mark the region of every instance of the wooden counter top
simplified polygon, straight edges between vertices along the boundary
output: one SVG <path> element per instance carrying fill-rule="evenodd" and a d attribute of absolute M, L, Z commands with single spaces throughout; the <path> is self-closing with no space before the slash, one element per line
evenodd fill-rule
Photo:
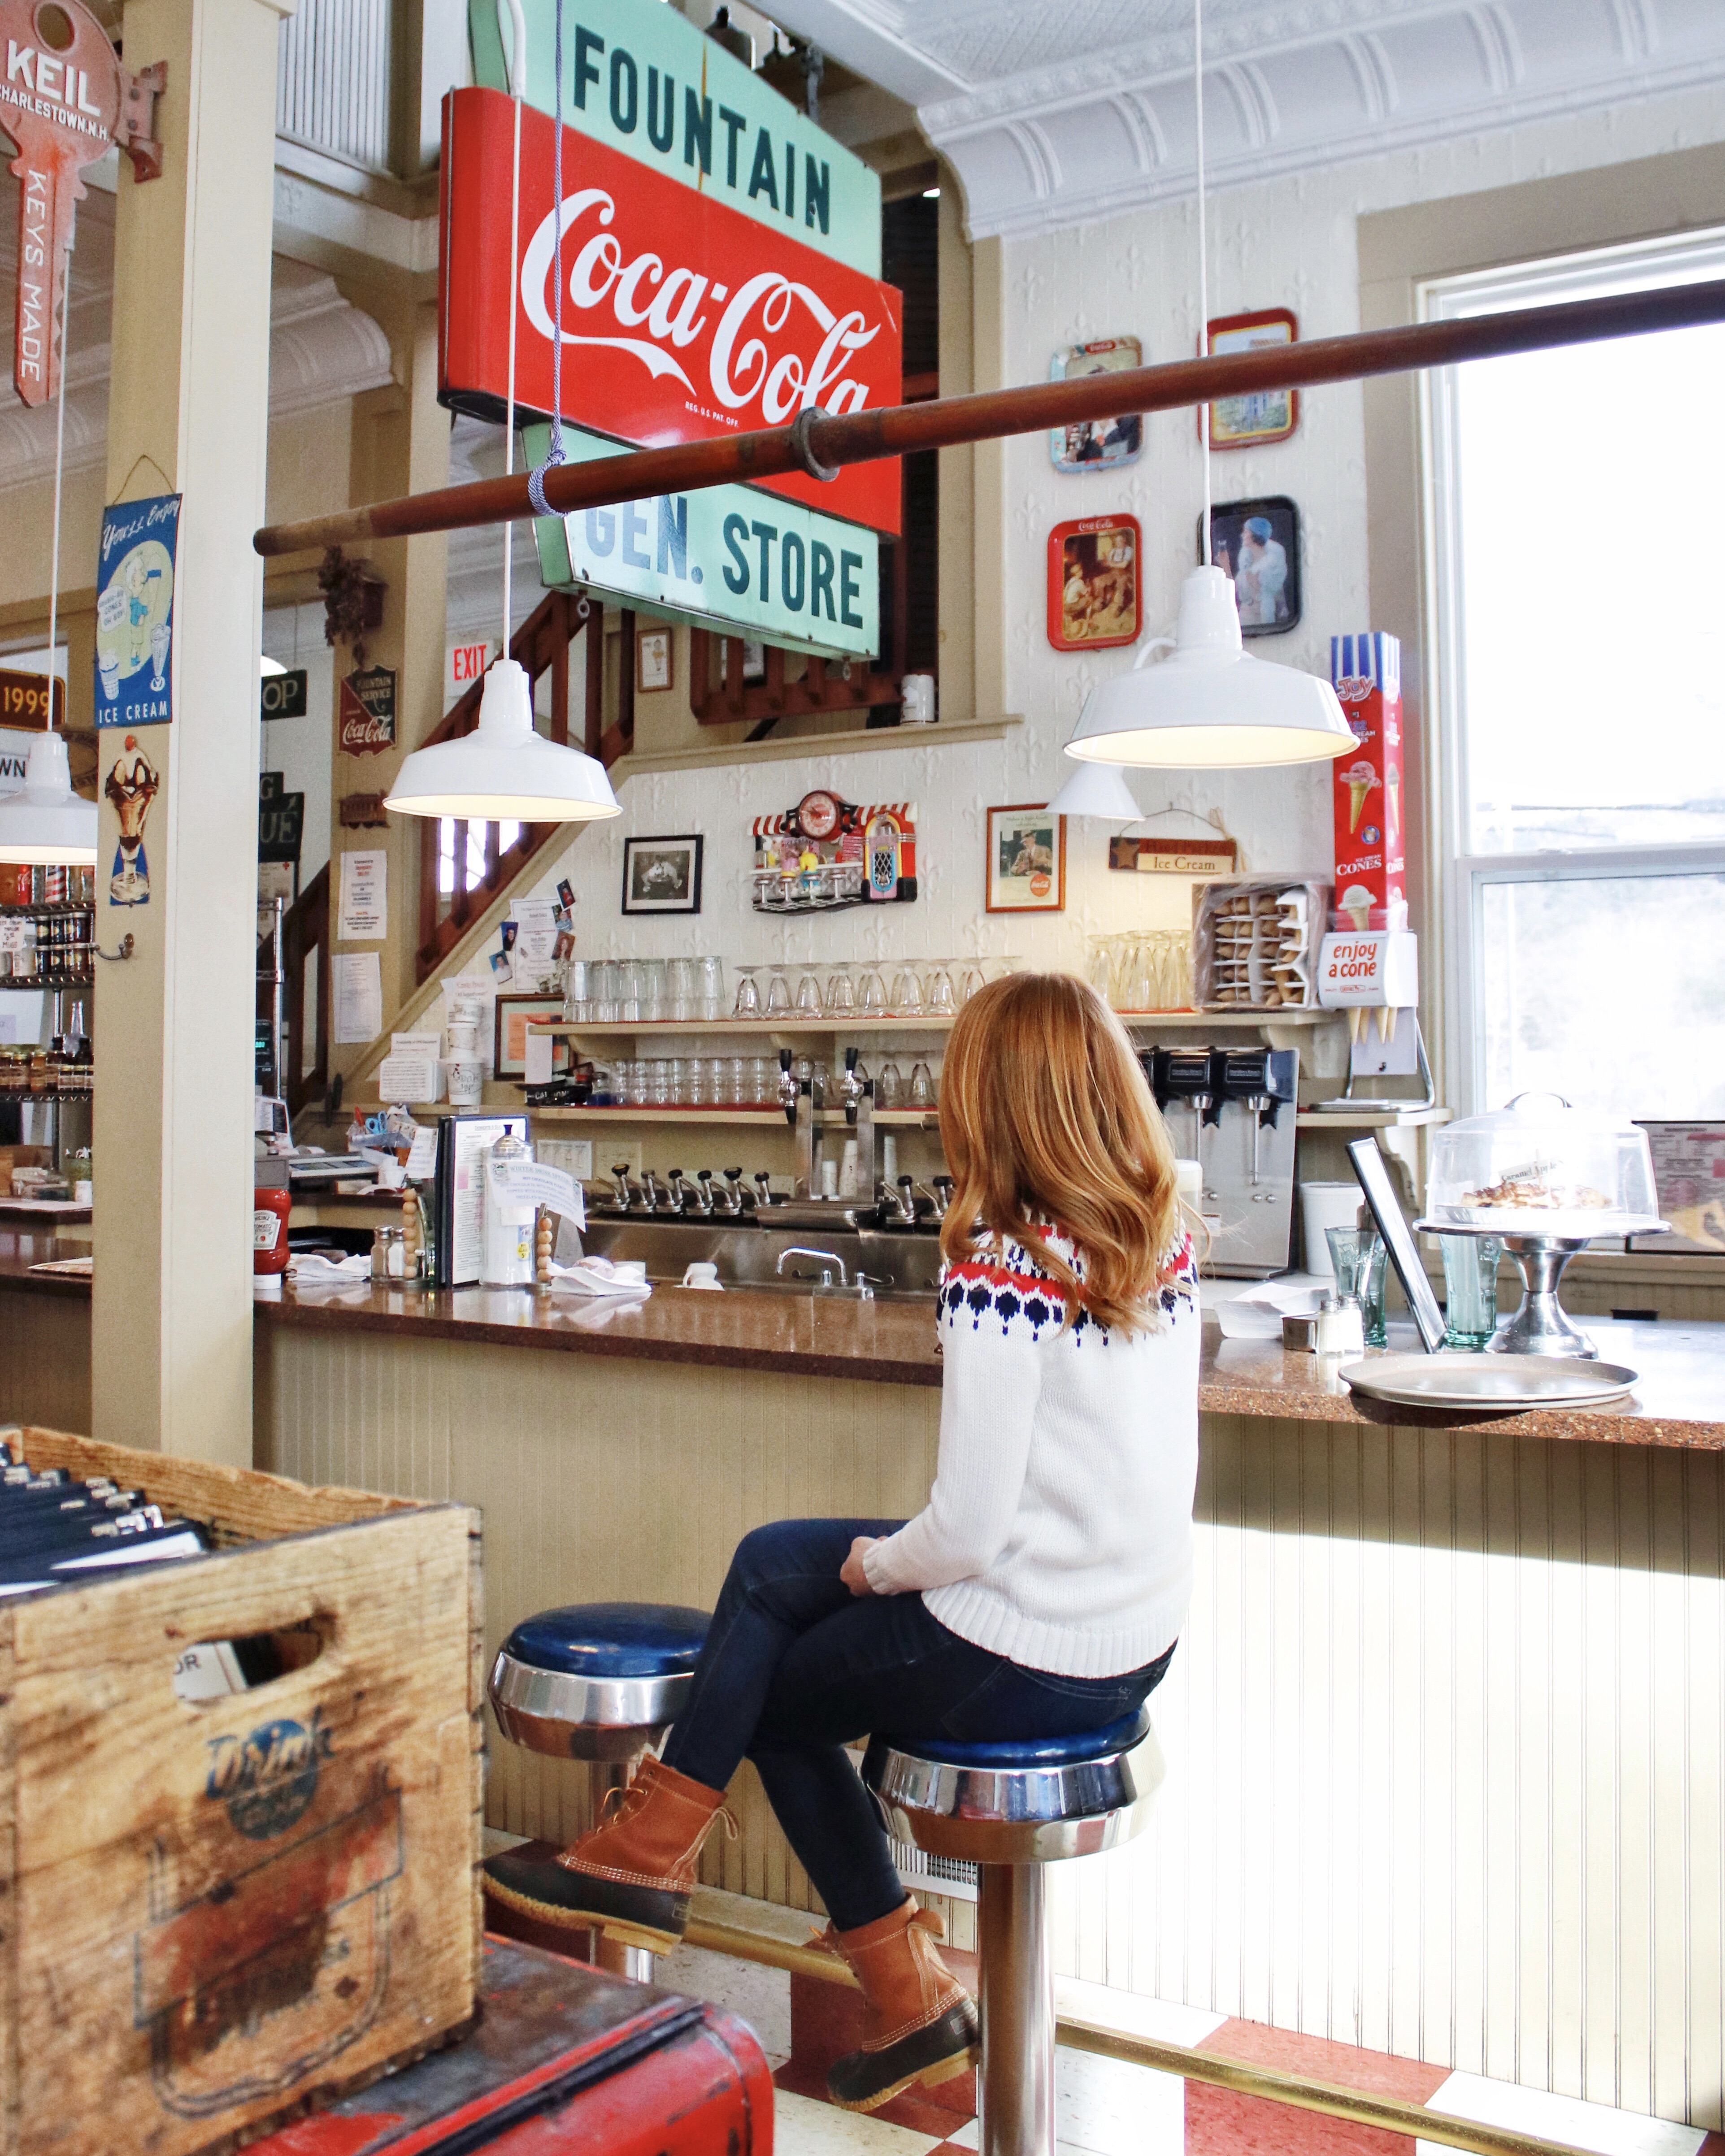
<path fill-rule="evenodd" d="M 362 1282 L 311 1288 L 261 1282 L 254 1311 L 259 1326 L 531 1348 L 608 1357 L 937 1388 L 942 1376 L 931 1302 L 922 1299 L 873 1301 L 734 1289 L 718 1294 L 660 1286 L 644 1304 L 623 1305 L 479 1288 L 418 1295 L 375 1289 Z M 1332 1424 L 1377 1424 L 1420 1429 L 1462 1429 L 1551 1439 L 1725 1450 L 1725 1325 L 1584 1321 L 1605 1356 L 1640 1370 L 1643 1376 L 1626 1404 L 1594 1409 L 1556 1409 L 1503 1416 L 1389 1407 L 1349 1394 L 1327 1360 L 1284 1351 L 1278 1342 L 1222 1339 L 1214 1324 L 1204 1327 L 1199 1405 L 1205 1414 Z M 0 1289 L 88 1299 L 89 1281 L 30 1272 L 34 1261 L 80 1254 L 85 1245 L 49 1236 L 0 1229 Z M 1404 1351 L 1414 1345 L 1410 1331 L 1392 1327 L 1392 1348 Z"/>

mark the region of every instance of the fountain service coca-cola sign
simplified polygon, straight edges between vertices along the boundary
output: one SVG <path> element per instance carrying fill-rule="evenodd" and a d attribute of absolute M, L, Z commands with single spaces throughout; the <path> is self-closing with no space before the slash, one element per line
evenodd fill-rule
<path fill-rule="evenodd" d="M 513 106 L 497 91 L 459 90 L 446 98 L 441 179 L 440 394 L 444 403 L 491 419 L 501 416 L 506 389 L 511 286 L 517 312 L 516 404 L 531 416 L 552 409 L 555 281 L 562 283 L 562 398 L 564 419 L 626 442 L 657 446 L 785 424 L 812 404 L 844 413 L 898 403 L 901 360 L 901 297 L 894 288 L 817 252 L 713 199 L 710 201 L 576 130 L 564 129 L 562 204 L 552 208 L 553 121 L 528 106 L 522 109 L 520 262 L 511 280 L 508 264 Z M 845 469 L 830 485 L 797 474 L 762 482 L 773 491 L 889 534 L 901 526 L 897 459 Z"/>

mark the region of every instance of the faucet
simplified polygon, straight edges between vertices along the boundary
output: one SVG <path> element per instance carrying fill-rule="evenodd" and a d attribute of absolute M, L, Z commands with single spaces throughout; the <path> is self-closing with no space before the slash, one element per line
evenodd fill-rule
<path fill-rule="evenodd" d="M 833 1284 L 831 1268 L 837 1268 L 840 1286 L 849 1286 L 849 1282 L 845 1263 L 834 1252 L 803 1246 L 793 1246 L 781 1251 L 776 1264 L 776 1274 L 782 1278 L 788 1259 L 800 1256 L 820 1261 L 822 1268 L 819 1286 L 829 1287 Z"/>
<path fill-rule="evenodd" d="M 937 1175 L 932 1180 L 932 1186 L 934 1195 L 937 1217 L 944 1221 L 950 1206 L 955 1185 L 953 1178 L 949 1175 Z"/>
<path fill-rule="evenodd" d="M 693 1193 L 688 1188 L 681 1168 L 672 1168 L 669 1173 L 672 1207 L 678 1214 L 686 1216 L 691 1210 L 693 1200 Z"/>
<path fill-rule="evenodd" d="M 619 1209 L 625 1212 L 629 1211 L 632 1203 L 632 1188 L 629 1180 L 629 1163 L 614 1163 L 611 1173 L 614 1180 L 616 1202 Z"/>
<path fill-rule="evenodd" d="M 726 1210 L 734 1216 L 740 1217 L 744 1212 L 746 1194 L 742 1187 L 742 1171 L 737 1167 L 725 1171 L 725 1188 L 718 1196 Z"/>
<path fill-rule="evenodd" d="M 661 1209 L 660 1204 L 661 1193 L 654 1173 L 649 1168 L 642 1171 L 642 1187 L 648 1212 L 655 1214 Z M 667 1209 L 670 1204 L 670 1194 L 665 1194 Z"/>
<path fill-rule="evenodd" d="M 914 1193 L 914 1178 L 908 1173 L 897 1178 L 897 1209 L 900 1224 L 914 1225 L 917 1217 Z"/>
<path fill-rule="evenodd" d="M 770 1208 L 772 1204 L 769 1171 L 757 1171 L 753 1178 L 758 1194 L 757 1201 L 757 1208 L 763 1210 Z"/>
<path fill-rule="evenodd" d="M 697 1172 L 697 1188 L 694 1194 L 698 1210 L 704 1215 L 711 1215 L 715 1210 L 715 1195 L 713 1185 L 713 1173 L 710 1168 Z"/>

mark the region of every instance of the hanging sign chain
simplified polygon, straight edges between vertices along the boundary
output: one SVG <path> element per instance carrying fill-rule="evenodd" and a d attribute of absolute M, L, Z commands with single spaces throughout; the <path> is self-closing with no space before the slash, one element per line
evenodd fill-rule
<path fill-rule="evenodd" d="M 563 285 L 561 252 L 563 224 L 562 149 L 563 0 L 556 0 L 554 43 L 555 65 L 553 164 L 553 229 L 556 236 L 552 280 L 553 299 L 552 388 L 550 441 L 546 459 L 528 475 L 527 491 L 531 506 L 541 516 L 554 515 L 542 490 L 545 472 L 567 461 L 562 422 L 561 367 L 562 346 L 562 301 Z"/>

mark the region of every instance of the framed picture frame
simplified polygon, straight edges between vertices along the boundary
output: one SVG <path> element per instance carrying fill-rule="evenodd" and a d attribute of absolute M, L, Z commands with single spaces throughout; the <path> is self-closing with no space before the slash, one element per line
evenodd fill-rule
<path fill-rule="evenodd" d="M 1285 440 L 1296 430 L 1299 414 L 1298 390 L 1260 391 L 1218 400 L 1209 407 L 1209 445 L 1214 450 L 1246 448 Z M 1210 357 L 1286 345 L 1297 341 L 1298 327 L 1296 315 L 1284 307 L 1216 318 L 1208 323 L 1204 350 Z"/>
<path fill-rule="evenodd" d="M 624 839 L 621 911 L 625 915 L 661 914 L 698 915 L 701 911 L 704 838 L 701 834 L 680 834 L 660 837 L 634 837 Z"/>
<path fill-rule="evenodd" d="M 525 1080 L 526 1022 L 530 1019 L 561 1017 L 564 1003 L 561 993 L 499 993 L 495 999 L 494 1072 L 498 1080 Z M 554 1044 L 553 1065 L 556 1068 L 560 1050 L 565 1068 L 568 1060 L 568 1042 L 561 1039 Z"/>
<path fill-rule="evenodd" d="M 1289 496 L 1274 495 L 1212 506 L 1209 554 L 1204 554 L 1200 517 L 1199 562 L 1221 568 L 1234 581 L 1243 638 L 1287 633 L 1299 624 L 1302 609 L 1301 528 L 1298 507 Z"/>
<path fill-rule="evenodd" d="M 1080 422 L 1050 432 L 1050 453 L 1055 470 L 1076 475 L 1098 470 L 1120 469 L 1136 462 L 1143 450 L 1143 423 L 1142 414 L 1127 413 L 1112 418 Z M 1142 344 L 1135 336 L 1094 340 L 1059 348 L 1050 362 L 1050 379 L 1061 382 L 1142 366 Z"/>
<path fill-rule="evenodd" d="M 1057 650 L 1091 650 L 1136 642 L 1142 626 L 1141 598 L 1142 532 L 1138 520 L 1127 512 L 1059 522 L 1050 531 L 1047 550 L 1047 632 L 1050 643 Z"/>
<path fill-rule="evenodd" d="M 638 629 L 635 642 L 636 675 L 635 687 L 639 694 L 670 690 L 674 686 L 675 634 L 668 625 Z"/>
<path fill-rule="evenodd" d="M 1046 804 L 1015 804 L 990 808 L 987 812 L 986 906 L 989 913 L 1055 912 L 1065 910 L 1066 875 L 1066 818 L 1050 814 Z"/>

